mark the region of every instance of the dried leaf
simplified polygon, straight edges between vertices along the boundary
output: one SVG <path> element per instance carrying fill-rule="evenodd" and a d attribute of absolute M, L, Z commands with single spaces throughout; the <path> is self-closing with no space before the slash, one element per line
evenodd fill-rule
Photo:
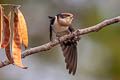
<path fill-rule="evenodd" d="M 21 49 L 22 41 L 20 33 L 19 24 L 18 16 L 16 12 L 14 14 L 14 21 L 13 34 L 12 48 L 12 52 L 14 63 L 18 66 L 24 69 L 28 68 L 26 66 L 25 68 L 22 64 L 21 57 Z"/>
<path fill-rule="evenodd" d="M 11 11 L 8 15 L 8 19 L 5 15 L 4 17 L 5 23 L 5 28 L 4 35 L 5 37 L 3 42 L 1 46 L 3 47 L 1 48 L 5 48 L 6 55 L 11 64 L 13 64 L 13 60 L 10 53 L 10 45 L 11 31 L 10 25 L 11 19 Z"/>
<path fill-rule="evenodd" d="M 13 60 L 10 53 L 10 44 L 8 44 L 5 49 L 6 55 L 11 64 L 13 64 Z"/>
<path fill-rule="evenodd" d="M 9 14 L 9 18 L 5 16 L 4 15 L 5 25 L 4 38 L 4 40 L 1 46 L 3 48 L 4 48 L 9 44 L 11 36 L 11 33 L 10 24 L 11 12 Z"/>
<path fill-rule="evenodd" d="M 23 43 L 26 49 L 28 46 L 28 35 L 26 23 L 25 19 L 21 11 L 18 9 L 18 17 L 20 25 L 21 33 Z"/>
<path fill-rule="evenodd" d="M 0 4 L 0 48 L 1 46 L 3 34 L 3 8 Z"/>

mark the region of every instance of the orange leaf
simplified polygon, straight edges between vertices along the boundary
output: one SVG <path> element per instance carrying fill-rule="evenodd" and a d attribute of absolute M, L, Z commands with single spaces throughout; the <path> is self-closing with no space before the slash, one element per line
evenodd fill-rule
<path fill-rule="evenodd" d="M 21 33 L 23 43 L 26 49 L 28 46 L 28 35 L 26 23 L 25 19 L 21 11 L 18 9 L 18 17 L 20 25 Z"/>
<path fill-rule="evenodd" d="M 14 63 L 18 66 L 24 69 L 28 68 L 26 66 L 25 68 L 22 64 L 21 57 L 21 49 L 22 41 L 20 33 L 19 24 L 18 16 L 16 12 L 14 14 L 14 21 L 13 34 L 12 48 L 12 52 Z"/>
<path fill-rule="evenodd" d="M 0 4 L 0 47 L 1 45 L 3 34 L 2 35 L 3 32 L 3 8 Z"/>
<path fill-rule="evenodd" d="M 11 58 L 10 49 L 10 44 L 8 44 L 5 49 L 6 55 L 11 64 L 13 64 L 13 59 Z"/>
<path fill-rule="evenodd" d="M 4 48 L 9 44 L 11 36 L 11 33 L 10 24 L 11 12 L 10 12 L 8 16 L 9 18 L 9 19 L 5 16 L 4 15 L 5 25 L 4 38 L 4 40 L 1 46 L 3 48 Z"/>
<path fill-rule="evenodd" d="M 10 45 L 11 31 L 10 25 L 11 17 L 11 11 L 8 15 L 8 19 L 5 15 L 4 17 L 5 23 L 5 29 L 4 33 L 5 37 L 3 42 L 1 46 L 3 47 L 1 48 L 5 48 L 6 55 L 11 64 L 13 64 L 13 59 L 11 58 L 10 49 Z"/>

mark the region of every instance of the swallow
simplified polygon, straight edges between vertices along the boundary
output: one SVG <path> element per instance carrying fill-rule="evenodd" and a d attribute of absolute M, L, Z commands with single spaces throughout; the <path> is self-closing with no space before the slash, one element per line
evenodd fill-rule
<path fill-rule="evenodd" d="M 72 25 L 73 18 L 73 14 L 69 13 L 59 13 L 61 14 L 57 14 L 56 16 L 48 16 L 50 20 L 50 29 L 49 27 L 50 35 L 50 41 L 54 40 L 53 39 L 52 36 L 52 32 L 56 33 L 56 37 L 60 38 L 60 37 L 65 35 L 68 34 L 69 34 L 75 31 Z M 63 54 L 65 58 L 66 65 L 66 69 L 70 70 L 69 71 L 69 74 L 71 74 L 75 75 L 77 67 L 77 40 L 78 42 L 80 38 L 78 37 L 73 37 L 73 38 L 67 41 L 61 42 L 60 44 Z"/>

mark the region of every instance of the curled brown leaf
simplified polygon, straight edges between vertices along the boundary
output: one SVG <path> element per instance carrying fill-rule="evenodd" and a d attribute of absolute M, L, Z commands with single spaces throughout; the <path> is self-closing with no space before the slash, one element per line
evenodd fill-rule
<path fill-rule="evenodd" d="M 0 4 L 0 46 L 1 46 L 3 34 L 3 8 Z"/>
<path fill-rule="evenodd" d="M 3 48 L 5 48 L 6 55 L 11 64 L 13 64 L 13 60 L 10 53 L 10 46 L 11 32 L 10 24 L 11 20 L 11 11 L 8 15 L 8 17 L 4 16 L 5 24 L 4 38 L 4 40 L 1 46 Z"/>
<path fill-rule="evenodd" d="M 10 62 L 10 64 L 13 64 L 13 60 L 10 53 L 10 44 L 8 44 L 5 49 L 6 55 L 8 59 Z"/>
<path fill-rule="evenodd" d="M 26 66 L 25 68 L 22 64 L 21 57 L 21 49 L 22 41 L 21 36 L 20 32 L 21 34 L 19 27 L 20 29 L 19 24 L 19 22 L 17 13 L 15 11 L 14 16 L 14 21 L 13 34 L 12 48 L 12 52 L 14 63 L 18 66 L 24 69 L 28 68 Z"/>
<path fill-rule="evenodd" d="M 23 43 L 26 49 L 28 46 L 28 35 L 26 22 L 24 17 L 21 11 L 18 9 L 18 17 L 20 25 L 21 34 Z"/>
<path fill-rule="evenodd" d="M 6 16 L 4 16 L 4 21 L 5 21 L 4 38 L 2 45 L 1 45 L 2 48 L 5 48 L 9 43 L 10 42 L 10 38 L 11 38 L 10 18 L 11 18 L 11 12 L 9 13 L 9 16 L 7 17 Z M 9 18 L 8 17 L 9 17 Z"/>

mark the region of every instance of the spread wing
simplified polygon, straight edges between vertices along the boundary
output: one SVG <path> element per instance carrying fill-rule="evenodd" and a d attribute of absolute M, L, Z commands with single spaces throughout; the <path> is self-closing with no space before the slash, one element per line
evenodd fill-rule
<path fill-rule="evenodd" d="M 70 74 L 73 73 L 71 74 L 75 75 L 77 67 L 77 42 L 76 38 L 75 41 L 73 37 L 71 40 L 60 43 L 61 49 L 62 47 L 63 54 L 65 58 L 66 65 L 66 69 L 68 69 Z M 74 29 L 70 24 L 69 31 L 72 32 L 74 31 Z"/>
<path fill-rule="evenodd" d="M 66 69 L 68 69 L 70 74 L 73 73 L 73 76 L 76 72 L 77 66 L 77 42 L 67 41 L 68 42 L 64 42 L 60 43 L 61 49 L 62 47 L 63 54 L 65 58 L 66 65 Z"/>
<path fill-rule="evenodd" d="M 52 41 L 52 26 L 54 23 L 55 17 L 48 16 L 48 17 L 50 20 L 50 30 L 49 28 L 50 34 L 50 41 Z"/>

